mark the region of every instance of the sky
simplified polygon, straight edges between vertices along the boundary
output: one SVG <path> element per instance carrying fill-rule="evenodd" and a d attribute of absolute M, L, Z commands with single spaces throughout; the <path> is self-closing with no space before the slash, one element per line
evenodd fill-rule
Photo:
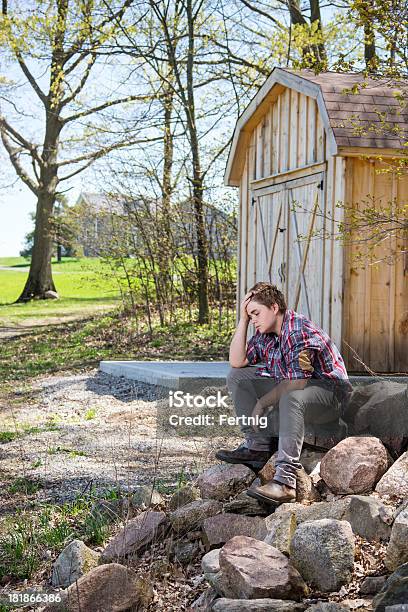
<path fill-rule="evenodd" d="M 6 190 L 0 192 L 0 217 L 1 221 L 0 230 L 0 257 L 11 257 L 18 256 L 21 249 L 23 248 L 25 235 L 33 229 L 33 222 L 30 217 L 30 213 L 36 211 L 36 197 L 20 180 L 15 186 Z M 68 195 L 70 205 L 75 203 L 83 186 L 86 191 L 85 185 L 78 184 Z"/>
<path fill-rule="evenodd" d="M 19 180 L 15 180 L 16 176 L 6 153 L 0 143 L 0 165 L 1 171 L 0 176 L 2 184 L 0 190 L 0 257 L 7 257 L 18 256 L 20 251 L 23 247 L 25 235 L 33 229 L 33 223 L 29 214 L 35 212 L 36 204 L 36 199 L 33 193 Z M 74 181 L 70 181 L 70 191 L 66 194 L 70 205 L 75 203 L 81 191 L 97 191 L 91 172 L 85 172 L 77 176 Z M 29 122 L 29 126 L 34 132 L 34 141 L 38 139 L 39 134 L 35 124 L 38 117 L 33 109 Z M 106 82 L 107 76 L 106 69 L 102 76 L 102 82 Z M 16 79 L 22 76 L 17 67 Z M 25 98 L 21 89 L 21 101 Z M 45 71 L 41 76 L 45 78 Z M 20 100 L 14 100 L 19 104 Z"/>

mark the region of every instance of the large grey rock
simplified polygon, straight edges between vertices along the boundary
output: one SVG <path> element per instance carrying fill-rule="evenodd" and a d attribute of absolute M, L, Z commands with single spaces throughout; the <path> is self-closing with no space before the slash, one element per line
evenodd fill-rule
<path fill-rule="evenodd" d="M 245 535 L 256 539 L 263 540 L 267 534 L 267 531 L 264 518 L 258 517 L 252 517 L 241 515 L 224 513 L 210 517 L 204 520 L 202 529 L 203 533 L 203 539 L 209 549 L 223 544 L 233 537 L 239 535 Z"/>
<path fill-rule="evenodd" d="M 353 532 L 358 535 L 369 541 L 388 541 L 391 534 L 391 528 L 389 524 L 385 523 L 382 517 L 386 514 L 386 508 L 382 502 L 374 497 L 366 496 L 360 496 L 356 495 L 350 497 L 350 503 L 346 520 L 350 522 Z"/>
<path fill-rule="evenodd" d="M 274 514 L 267 518 L 271 521 L 284 514 L 289 513 L 294 514 L 294 515 L 298 524 L 309 521 L 324 519 L 347 520 L 349 506 L 351 497 L 347 497 L 345 498 L 329 502 L 318 502 L 308 506 L 298 503 L 288 503 L 282 504 L 275 510 Z"/>
<path fill-rule="evenodd" d="M 239 599 L 252 599 L 267 598 L 299 601 L 308 594 L 308 588 L 298 572 L 281 552 L 264 542 L 245 536 L 236 536 L 227 542 L 220 551 L 220 561 L 221 575 L 220 582 L 224 593 L 228 598 Z"/>
<path fill-rule="evenodd" d="M 214 588 L 210 586 L 191 604 L 191 609 L 198 612 L 207 612 L 212 609 L 212 605 L 218 597 L 218 593 Z"/>
<path fill-rule="evenodd" d="M 169 510 L 173 511 L 196 500 L 200 498 L 200 492 L 198 488 L 190 485 L 186 485 L 175 492 L 172 496 L 169 501 Z"/>
<path fill-rule="evenodd" d="M 276 517 L 272 514 L 264 520 L 268 531 L 267 535 L 264 539 L 265 542 L 272 546 L 273 546 L 286 555 L 289 556 L 290 552 L 290 544 L 297 527 L 297 524 L 295 514 L 288 512 Z"/>
<path fill-rule="evenodd" d="M 83 541 L 76 539 L 66 546 L 53 565 L 52 574 L 52 585 L 55 587 L 67 587 L 73 583 L 90 570 L 98 565 L 100 554 L 87 547 Z"/>
<path fill-rule="evenodd" d="M 399 604 L 391 606 L 387 606 L 385 609 L 385 612 L 408 612 L 408 603 L 406 604 Z"/>
<path fill-rule="evenodd" d="M 62 602 L 45 607 L 44 612 L 58 611 L 71 612 L 119 612 L 131 610 L 138 611 L 145 610 L 153 599 L 153 590 L 149 582 L 130 569 L 116 563 L 100 565 L 83 576 L 66 590 L 60 592 Z"/>
<path fill-rule="evenodd" d="M 133 507 L 137 508 L 145 506 L 148 507 L 148 506 L 159 505 L 163 503 L 163 498 L 160 493 L 154 490 L 151 486 L 145 485 L 139 485 L 134 488 L 132 494 L 130 498 L 130 503 Z"/>
<path fill-rule="evenodd" d="M 230 597 L 231 593 L 228 591 L 228 587 L 222 582 L 222 572 L 220 571 L 216 573 L 206 573 L 205 578 L 209 584 L 213 587 L 219 596 L 224 597 Z"/>
<path fill-rule="evenodd" d="M 215 549 L 210 551 L 203 556 L 201 563 L 202 570 L 204 574 L 211 573 L 218 573 L 220 570 L 219 559 L 220 549 Z"/>
<path fill-rule="evenodd" d="M 156 539 L 160 539 L 163 535 L 167 528 L 167 520 L 164 512 L 145 511 L 135 518 L 129 521 L 126 525 L 109 543 L 102 553 L 102 561 L 107 562 L 115 560 L 122 559 L 131 554 L 143 549 Z"/>
<path fill-rule="evenodd" d="M 301 503 L 306 502 L 316 502 L 322 500 L 319 492 L 313 483 L 312 478 L 308 475 L 304 469 L 298 471 L 296 486 L 296 500 Z"/>
<path fill-rule="evenodd" d="M 408 562 L 408 508 L 399 513 L 395 520 L 392 528 L 391 537 L 386 552 L 384 562 L 386 566 L 390 571 L 394 571 L 400 566 Z"/>
<path fill-rule="evenodd" d="M 388 467 L 388 457 L 387 450 L 379 439 L 372 437 L 351 437 L 343 440 L 327 452 L 321 462 L 320 473 L 322 478 L 332 492 L 336 494 L 357 494 L 371 491 L 386 471 Z"/>
<path fill-rule="evenodd" d="M 215 500 L 196 500 L 177 509 L 168 516 L 173 529 L 179 532 L 188 532 L 200 528 L 205 518 L 212 516 L 222 511 L 222 503 Z"/>
<path fill-rule="evenodd" d="M 406 563 L 398 568 L 387 580 L 383 588 L 373 600 L 373 608 L 374 612 L 385 612 L 386 607 L 401 604 L 406 604 L 408 599 L 408 563 Z"/>
<path fill-rule="evenodd" d="M 198 541 L 184 541 L 183 540 L 174 542 L 170 548 L 170 557 L 182 565 L 187 565 L 193 561 L 200 553 L 200 547 Z"/>
<path fill-rule="evenodd" d="M 383 588 L 386 581 L 386 576 L 368 576 L 364 578 L 360 586 L 359 593 L 362 595 L 375 595 Z"/>
<path fill-rule="evenodd" d="M 266 599 L 253 599 L 249 600 L 243 599 L 235 599 L 219 598 L 213 605 L 211 609 L 214 612 L 301 612 L 305 610 L 305 605 L 297 602 L 265 598 Z"/>
<path fill-rule="evenodd" d="M 408 450 L 392 465 L 379 481 L 375 490 L 381 495 L 387 495 L 391 497 L 400 498 L 408 497 Z"/>
<path fill-rule="evenodd" d="M 341 603 L 333 602 L 319 602 L 307 608 L 307 612 L 345 612 L 345 611 L 349 612 L 350 610 L 349 606 Z"/>
<path fill-rule="evenodd" d="M 298 526 L 291 542 L 290 551 L 290 559 L 306 581 L 312 583 L 322 592 L 337 591 L 341 586 L 349 583 L 352 575 L 354 559 L 354 537 L 350 524 L 346 521 L 339 521 L 328 519 L 324 519 L 316 521 L 306 522 Z"/>
<path fill-rule="evenodd" d="M 408 509 L 408 499 L 404 499 L 401 504 L 400 503 L 396 509 L 395 508 L 394 519 L 397 518 L 398 514 Z"/>
<path fill-rule="evenodd" d="M 225 464 L 217 464 L 204 471 L 197 479 L 197 485 L 200 491 L 202 498 L 208 498 L 220 500 L 227 500 L 232 496 L 234 496 L 248 488 L 255 478 L 254 472 L 249 468 L 240 464 L 235 465 Z"/>
<path fill-rule="evenodd" d="M 370 384 L 364 391 L 367 400 L 361 404 L 355 412 L 353 420 L 354 433 L 358 434 L 367 434 L 375 436 L 385 441 L 398 437 L 408 435 L 408 386 L 394 381 L 379 381 L 381 382 Z M 356 390 L 351 398 L 351 411 L 357 397 Z M 363 391 L 359 392 L 362 396 Z"/>

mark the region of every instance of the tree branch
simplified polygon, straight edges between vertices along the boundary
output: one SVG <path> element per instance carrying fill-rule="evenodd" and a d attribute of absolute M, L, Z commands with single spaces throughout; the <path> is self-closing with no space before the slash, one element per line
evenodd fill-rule
<path fill-rule="evenodd" d="M 8 133 L 8 135 L 13 137 L 21 146 L 28 150 L 30 154 L 40 166 L 42 161 L 37 152 L 37 149 L 35 145 L 28 141 L 8 123 L 6 119 L 2 116 L 0 116 L 0 127 L 3 131 Z"/>
<path fill-rule="evenodd" d="M 284 28 L 280 22 L 269 14 L 265 12 L 259 8 L 250 3 L 246 0 L 240 0 L 240 2 L 241 2 L 252 11 L 261 15 L 265 17 L 279 27 L 279 28 L 284 29 Z"/>
<path fill-rule="evenodd" d="M 154 138 L 148 139 L 140 139 L 127 141 L 118 143 L 105 147 L 104 147 L 96 152 L 86 154 L 70 160 L 65 160 L 56 164 L 58 168 L 59 167 L 78 163 L 82 161 L 90 160 L 94 161 L 104 156 L 111 151 L 132 146 L 136 144 L 145 144 L 145 143 L 161 141 L 162 140 L 162 136 Z M 59 179 L 60 180 L 66 180 L 66 177 Z"/>
<path fill-rule="evenodd" d="M 35 79 L 25 63 L 19 51 L 16 52 L 16 57 L 21 69 L 35 92 L 45 106 L 47 102 L 47 97 L 38 85 Z"/>
<path fill-rule="evenodd" d="M 0 128 L 2 141 L 4 146 L 6 150 L 9 155 L 10 160 L 15 169 L 17 174 L 21 179 L 37 197 L 38 195 L 39 187 L 35 183 L 27 174 L 21 165 L 18 159 L 18 156 L 20 152 L 20 149 L 14 148 L 9 141 L 5 132 L 2 128 L 1 130 Z"/>
<path fill-rule="evenodd" d="M 83 75 L 78 85 L 71 93 L 71 94 L 61 101 L 60 106 L 61 109 L 74 99 L 78 95 L 85 85 L 88 78 L 91 70 L 96 60 L 96 54 L 92 54 L 91 58 L 89 59 Z"/>
<path fill-rule="evenodd" d="M 138 100 L 144 101 L 157 99 L 157 96 L 151 95 L 147 95 L 143 96 L 128 96 L 124 98 L 112 101 L 110 101 L 82 112 L 61 119 L 62 126 L 69 122 L 105 109 L 111 106 L 121 104 L 127 102 Z"/>

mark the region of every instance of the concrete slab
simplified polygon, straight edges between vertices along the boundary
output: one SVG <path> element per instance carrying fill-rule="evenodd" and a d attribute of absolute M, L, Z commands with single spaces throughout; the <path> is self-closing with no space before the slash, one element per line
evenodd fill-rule
<path fill-rule="evenodd" d="M 225 380 L 230 367 L 227 361 L 202 362 L 192 361 L 101 361 L 99 370 L 115 376 L 122 376 L 129 379 L 170 388 L 175 390 L 192 391 L 192 388 L 203 388 L 207 386 L 221 386 L 225 384 Z"/>
<path fill-rule="evenodd" d="M 191 391 L 192 387 L 221 386 L 225 384 L 225 380 L 230 367 L 228 361 L 208 361 L 204 362 L 192 361 L 127 361 L 100 361 L 100 370 L 109 374 L 165 387 L 177 390 Z M 383 380 L 387 380 L 404 384 L 408 384 L 408 376 L 383 376 L 375 377 L 362 375 L 350 376 L 350 380 L 353 386 L 369 384 Z"/>

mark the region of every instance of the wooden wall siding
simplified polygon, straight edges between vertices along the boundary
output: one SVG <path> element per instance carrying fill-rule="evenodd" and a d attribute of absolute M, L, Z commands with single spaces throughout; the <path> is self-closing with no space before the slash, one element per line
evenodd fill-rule
<path fill-rule="evenodd" d="M 404 372 L 408 372 L 408 253 L 397 260 L 395 272 L 395 345 L 394 343 L 395 367 L 396 371 Z M 394 179 L 394 190 L 399 204 L 408 203 L 408 180 L 405 176 L 404 180 L 400 180 Z M 405 236 L 398 243 L 406 249 L 408 249 L 408 231 Z"/>
<path fill-rule="evenodd" d="M 270 104 L 262 118 L 252 132 L 251 145 L 255 145 L 254 162 L 251 173 L 252 179 L 259 179 L 298 168 L 306 165 L 325 160 L 326 150 L 326 136 L 322 120 L 321 120 L 316 101 L 309 97 L 292 90 L 286 88 L 278 97 L 274 103 Z"/>
<path fill-rule="evenodd" d="M 359 358 L 376 372 L 408 371 L 408 329 L 404 329 L 404 320 L 408 322 L 408 270 L 404 275 L 403 260 L 397 261 L 395 265 L 390 265 L 383 261 L 375 265 L 367 265 L 363 267 L 355 262 L 355 255 L 360 251 L 364 254 L 367 250 L 366 245 L 352 241 L 345 249 L 346 272 L 345 277 L 344 324 L 344 340 L 352 347 Z M 348 158 L 347 162 L 349 169 L 347 173 L 349 184 L 347 199 L 357 210 L 362 210 L 371 202 L 367 198 L 367 194 L 374 194 L 377 207 L 391 201 L 394 193 L 400 202 L 406 202 L 408 194 L 408 180 L 398 180 L 389 174 L 381 174 L 377 171 L 385 167 L 381 162 Z M 356 361 L 351 350 L 345 351 L 349 369 L 355 371 L 364 370 L 363 366 Z M 389 238 L 376 252 L 379 259 L 395 246 L 395 241 Z M 361 235 L 356 234 L 353 240 L 357 240 Z"/>
<path fill-rule="evenodd" d="M 283 189 L 274 193 L 265 195 L 257 198 L 256 201 L 258 223 L 257 224 L 257 233 L 255 237 L 255 251 L 256 269 L 255 267 L 256 280 L 264 280 L 277 285 L 282 291 L 286 291 L 284 271 L 282 267 L 286 259 L 286 236 L 284 231 L 279 230 L 287 227 L 287 212 L 286 191 Z"/>
<path fill-rule="evenodd" d="M 332 267 L 331 276 L 331 299 L 330 303 L 331 307 L 330 320 L 330 335 L 338 347 L 341 347 L 341 343 L 343 335 L 342 325 L 343 311 L 343 285 L 344 267 L 343 263 L 344 255 L 343 245 L 337 240 L 331 240 L 332 253 L 331 262 Z M 343 220 L 343 208 L 336 208 L 337 202 L 344 202 L 345 198 L 346 180 L 345 181 L 346 167 L 346 160 L 342 157 L 334 157 L 334 177 L 332 207 L 332 217 L 339 221 Z"/>
<path fill-rule="evenodd" d="M 239 278 L 238 301 L 242 300 L 246 292 L 255 282 L 265 279 L 278 285 L 288 297 L 288 304 L 292 308 L 298 273 L 298 257 L 294 242 L 294 230 L 289 211 L 289 194 L 283 183 L 281 192 L 275 188 L 274 192 L 255 198 L 250 186 L 251 181 L 269 177 L 311 164 L 325 161 L 326 147 L 325 129 L 319 115 L 316 100 L 286 88 L 269 107 L 252 132 L 247 149 L 246 161 L 240 188 L 240 213 L 242 217 L 240 229 Z M 312 308 L 312 316 L 317 323 L 323 324 L 325 316 L 329 321 L 330 304 L 325 306 L 325 297 L 321 291 L 330 284 L 322 279 L 326 271 L 324 253 L 327 248 L 324 243 L 319 245 L 317 240 L 311 240 L 305 275 L 313 279 L 306 282 Z M 310 179 L 304 179 L 305 186 L 297 186 L 293 197 L 312 207 L 318 183 L 322 179 L 319 174 Z M 305 235 L 308 228 L 305 212 L 299 213 L 298 232 Z M 304 291 L 302 287 L 298 310 L 307 314 Z M 274 247 L 273 259 L 270 263 L 270 254 Z M 278 224 L 284 231 L 276 232 Z M 302 257 L 303 247 L 301 243 L 300 248 Z M 321 289 L 317 288 L 320 282 Z"/>
<path fill-rule="evenodd" d="M 323 325 L 323 308 L 328 306 L 322 300 L 324 266 L 323 248 L 324 240 L 313 236 L 310 232 L 321 232 L 323 222 L 322 215 L 318 213 L 318 208 L 324 206 L 320 184 L 324 175 L 320 174 L 305 180 L 305 184 L 292 189 L 288 186 L 288 202 L 289 214 L 287 234 L 289 247 L 287 252 L 286 265 L 287 288 L 286 293 L 289 306 L 306 315 L 319 325 Z M 297 240 L 297 236 L 304 236 L 301 240 Z M 292 209 L 294 204 L 296 208 L 296 213 Z M 304 268 L 304 272 L 301 276 L 301 268 Z M 310 233 L 311 239 L 307 239 Z"/>

